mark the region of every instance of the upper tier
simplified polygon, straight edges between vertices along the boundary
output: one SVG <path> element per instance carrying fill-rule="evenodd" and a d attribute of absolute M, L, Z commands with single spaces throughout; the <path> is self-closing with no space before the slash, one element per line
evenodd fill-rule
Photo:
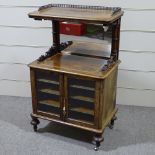
<path fill-rule="evenodd" d="M 98 43 L 84 42 L 74 41 L 72 44 L 65 49 L 60 52 L 62 53 L 59 53 L 44 60 L 40 62 L 36 60 L 30 64 L 29 63 L 29 67 L 38 69 L 49 70 L 62 73 L 67 73 L 75 75 L 79 75 L 98 79 L 103 79 L 108 76 L 110 72 L 116 68 L 119 65 L 120 61 L 118 60 L 115 62 L 111 62 L 109 65 L 109 58 L 110 60 L 109 53 L 109 46 L 105 44 Z M 102 69 L 106 66 L 107 66 L 104 70 Z"/>
<path fill-rule="evenodd" d="M 123 15 L 123 11 L 121 11 L 121 8 L 113 7 L 92 6 L 76 5 L 58 4 L 52 4 L 44 6 L 43 6 L 39 8 L 39 10 L 29 13 L 29 17 L 32 18 L 40 20 L 44 19 L 46 20 L 50 20 L 69 21 L 79 21 L 89 23 L 97 23 L 108 24 L 113 22 L 118 19 Z"/>

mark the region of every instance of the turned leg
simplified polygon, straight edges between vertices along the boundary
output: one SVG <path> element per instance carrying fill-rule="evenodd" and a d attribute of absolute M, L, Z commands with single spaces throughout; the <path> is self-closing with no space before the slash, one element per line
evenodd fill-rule
<path fill-rule="evenodd" d="M 102 136 L 102 134 L 96 134 L 94 137 L 95 145 L 96 145 L 94 149 L 96 151 L 98 151 L 100 146 L 100 144 L 104 139 Z"/>
<path fill-rule="evenodd" d="M 37 131 L 37 126 L 40 122 L 37 118 L 31 115 L 32 121 L 31 120 L 31 125 L 33 125 L 33 128 L 36 133 Z"/>
<path fill-rule="evenodd" d="M 115 115 L 111 120 L 110 125 L 109 123 L 109 128 L 112 129 L 113 129 L 115 120 L 117 120 L 117 117 Z"/>

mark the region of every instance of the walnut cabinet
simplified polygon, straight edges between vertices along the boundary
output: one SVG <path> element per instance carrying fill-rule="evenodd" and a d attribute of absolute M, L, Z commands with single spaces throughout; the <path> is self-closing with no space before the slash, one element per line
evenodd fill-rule
<path fill-rule="evenodd" d="M 47 117 L 57 122 L 64 123 L 71 125 L 91 131 L 94 131 L 98 133 L 102 133 L 104 128 L 108 125 L 109 122 L 112 118 L 113 114 L 115 114 L 117 109 L 115 107 L 115 98 L 116 94 L 115 89 L 116 85 L 117 69 L 113 70 L 113 71 L 107 78 L 103 79 L 97 79 L 89 78 L 67 74 L 60 73 L 51 71 L 47 71 L 38 69 L 31 69 L 31 74 L 33 97 L 33 114 L 38 116 Z"/>
<path fill-rule="evenodd" d="M 37 128 L 37 118 L 41 118 L 72 126 L 76 127 L 90 131 L 94 133 L 96 137 L 100 137 L 100 141 L 104 139 L 101 136 L 106 126 L 113 125 L 114 117 L 117 110 L 115 105 L 116 93 L 117 73 L 119 61 L 115 63 L 111 64 L 107 71 L 93 69 L 97 66 L 101 66 L 108 61 L 94 58 L 88 58 L 61 53 L 49 58 L 42 62 L 35 61 L 29 65 L 30 67 L 33 108 L 32 118 L 33 118 L 32 123 L 36 132 Z M 81 65 L 76 65 L 69 66 L 74 59 L 74 64 L 83 58 L 83 61 L 80 61 Z M 90 65 L 92 59 L 94 61 L 94 65 L 91 67 Z M 83 66 L 87 67 L 84 70 Z"/>
<path fill-rule="evenodd" d="M 31 123 L 34 127 L 34 131 L 37 131 L 37 126 L 39 123 L 39 118 L 79 128 L 90 131 L 94 133 L 95 149 L 97 151 L 103 139 L 102 135 L 107 125 L 112 129 L 116 118 L 117 107 L 116 106 L 116 98 L 117 76 L 119 62 L 119 49 L 120 31 L 121 17 L 123 14 L 122 8 L 114 7 L 91 6 L 60 4 L 50 4 L 41 7 L 36 11 L 29 13 L 29 17 L 38 20 L 48 20 L 52 21 L 53 46 L 43 55 L 38 59 L 30 64 L 29 64 L 31 76 L 32 102 L 33 111 L 31 115 L 32 119 Z M 111 30 L 111 42 L 107 41 L 108 45 L 100 43 L 81 41 L 69 41 L 65 43 L 60 43 L 60 21 L 79 22 L 89 24 L 95 24 L 103 26 L 109 26 Z"/>

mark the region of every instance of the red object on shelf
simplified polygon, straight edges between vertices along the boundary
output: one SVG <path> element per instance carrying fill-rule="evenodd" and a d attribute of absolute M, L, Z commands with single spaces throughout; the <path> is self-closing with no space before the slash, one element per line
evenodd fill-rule
<path fill-rule="evenodd" d="M 78 23 L 72 23 L 64 22 L 60 22 L 60 33 L 62 34 L 73 35 L 80 36 L 85 34 L 86 32 L 86 24 Z"/>

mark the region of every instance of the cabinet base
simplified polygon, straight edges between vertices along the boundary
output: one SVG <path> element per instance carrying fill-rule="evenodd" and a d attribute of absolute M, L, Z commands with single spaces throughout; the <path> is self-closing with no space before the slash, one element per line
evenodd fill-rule
<path fill-rule="evenodd" d="M 37 114 L 32 113 L 31 115 L 32 119 L 32 123 L 30 124 L 35 125 L 37 125 L 41 122 L 37 122 L 39 121 L 38 118 L 45 120 L 51 121 L 65 125 L 66 125 L 78 128 L 92 132 L 98 134 L 102 134 L 104 130 L 108 125 L 109 127 L 109 124 L 113 124 L 114 125 L 113 121 L 117 120 L 113 118 L 116 118 L 116 116 L 115 116 L 118 110 L 116 107 L 113 112 L 109 115 L 102 128 L 103 129 L 97 129 L 84 126 L 78 125 L 79 124 L 74 124 L 62 121 L 58 119 L 51 118 L 52 116 L 50 117 L 44 116 Z"/>
<path fill-rule="evenodd" d="M 95 145 L 94 150 L 97 151 L 99 150 L 101 143 L 102 142 L 104 141 L 103 135 L 102 137 L 105 128 L 101 130 L 93 129 L 85 127 L 80 126 L 73 124 L 65 122 L 63 122 L 60 120 L 58 120 L 47 117 L 31 113 L 33 114 L 31 114 L 32 122 L 31 120 L 31 125 L 33 125 L 33 128 L 36 133 L 37 131 L 37 127 L 40 122 L 38 119 L 39 118 L 46 120 L 52 121 L 54 122 L 63 124 L 68 125 L 70 126 L 79 128 L 90 131 L 96 134 L 95 135 L 93 138 L 93 141 Z M 116 114 L 117 110 L 116 108 L 114 112 L 113 112 L 111 116 L 112 116 L 109 122 L 111 123 L 107 124 L 107 126 L 111 129 L 113 129 L 114 125 L 114 122 L 117 118 L 115 114 Z"/>

